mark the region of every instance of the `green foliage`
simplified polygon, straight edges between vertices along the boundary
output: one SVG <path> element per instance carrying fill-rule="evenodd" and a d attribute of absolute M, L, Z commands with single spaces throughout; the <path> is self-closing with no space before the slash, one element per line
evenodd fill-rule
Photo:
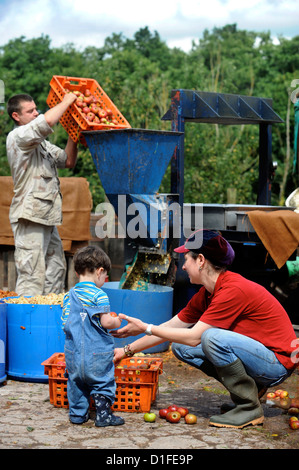
<path fill-rule="evenodd" d="M 50 79 L 54 75 L 63 75 L 75 77 L 88 77 L 96 79 L 118 108 L 134 128 L 170 130 L 170 122 L 160 120 L 170 106 L 170 94 L 172 89 L 189 89 L 258 96 L 272 98 L 274 110 L 285 120 L 289 109 L 289 140 L 293 148 L 294 113 L 289 100 L 290 86 L 293 79 L 299 78 L 299 36 L 292 39 L 279 38 L 279 44 L 273 44 L 269 33 L 239 30 L 234 23 L 224 27 L 205 31 L 202 38 L 193 43 L 192 50 L 186 53 L 176 48 L 170 49 L 156 31 L 152 33 L 147 27 L 139 29 L 131 40 L 116 32 L 106 39 L 103 47 L 88 47 L 83 51 L 77 51 L 71 43 L 59 48 L 52 48 L 50 37 L 44 36 L 28 40 L 23 36 L 10 41 L 0 48 L 0 79 L 4 80 L 6 101 L 13 94 L 24 92 L 32 95 L 41 112 L 45 112 Z M 185 126 L 185 202 L 226 203 L 229 188 L 236 190 L 236 203 L 254 204 L 256 199 L 258 172 L 258 126 L 223 126 L 192 123 Z M 272 187 L 272 200 L 274 204 L 283 203 L 283 194 L 289 194 L 298 184 L 298 175 L 292 175 L 292 165 L 288 165 L 288 148 L 286 124 L 272 126 L 273 139 L 272 146 L 273 159 L 279 163 Z M 80 145 L 78 162 L 75 170 L 60 170 L 60 176 L 83 176 L 88 179 L 95 207 L 104 200 L 105 194 L 89 150 Z M 3 106 L 0 110 L 0 175 L 9 175 L 10 171 L 7 163 L 5 145 L 6 136 L 13 126 Z M 64 148 L 68 135 L 58 124 L 49 140 Z M 170 167 L 168 167 L 159 190 L 170 192 Z"/>

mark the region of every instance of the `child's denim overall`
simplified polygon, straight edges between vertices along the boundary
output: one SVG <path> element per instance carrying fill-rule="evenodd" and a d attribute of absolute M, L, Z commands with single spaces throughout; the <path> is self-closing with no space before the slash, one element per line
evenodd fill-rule
<path fill-rule="evenodd" d="M 88 419 L 89 400 L 90 394 L 99 393 L 107 397 L 113 405 L 115 397 L 116 386 L 115 382 L 113 357 L 114 353 L 114 341 L 104 328 L 99 326 L 94 316 L 99 313 L 99 307 L 83 307 L 74 290 L 72 288 L 69 293 L 70 297 L 70 312 L 64 328 L 66 336 L 65 345 L 65 354 L 66 366 L 68 373 L 68 381 L 67 390 L 69 406 L 69 412 L 70 420 L 74 423 L 82 423 Z"/>

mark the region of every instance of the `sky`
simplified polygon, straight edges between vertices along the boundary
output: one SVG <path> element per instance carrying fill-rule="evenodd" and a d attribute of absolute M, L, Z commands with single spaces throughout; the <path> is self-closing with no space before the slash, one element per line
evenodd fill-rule
<path fill-rule="evenodd" d="M 115 33 L 122 33 L 125 38 L 131 39 L 138 30 L 147 26 L 153 34 L 156 30 L 160 37 L 170 48 L 177 47 L 187 52 L 191 49 L 193 39 L 197 44 L 205 29 L 211 30 L 215 27 L 222 27 L 228 24 L 236 23 L 239 29 L 261 32 L 269 31 L 275 42 L 279 36 L 291 38 L 299 34 L 299 0 L 152 0 L 148 1 L 140 0 L 89 0 L 85 2 L 80 0 L 0 0 L 0 46 L 4 45 L 10 40 L 23 36 L 27 39 L 36 38 L 47 34 L 51 40 L 51 46 L 60 47 L 71 42 L 77 49 L 82 50 L 88 46 L 102 47 L 106 38 Z"/>

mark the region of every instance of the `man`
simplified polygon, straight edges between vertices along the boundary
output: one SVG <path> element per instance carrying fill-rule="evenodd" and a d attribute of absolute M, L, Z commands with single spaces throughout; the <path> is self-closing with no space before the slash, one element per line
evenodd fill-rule
<path fill-rule="evenodd" d="M 64 288 L 66 265 L 62 243 L 56 226 L 62 224 L 62 199 L 58 177 L 57 168 L 74 168 L 77 158 L 77 145 L 69 137 L 65 151 L 47 141 L 46 137 L 53 132 L 53 126 L 58 123 L 63 114 L 76 99 L 76 95 L 68 92 L 59 104 L 49 110 L 44 114 L 39 115 L 33 98 L 26 94 L 18 94 L 9 99 L 7 109 L 9 115 L 15 123 L 15 127 L 8 135 L 6 144 L 7 148 L 7 156 L 10 167 L 14 185 L 14 196 L 11 204 L 9 216 L 15 240 L 15 260 L 17 272 L 17 282 L 15 290 L 20 295 L 37 295 L 62 292 Z"/>

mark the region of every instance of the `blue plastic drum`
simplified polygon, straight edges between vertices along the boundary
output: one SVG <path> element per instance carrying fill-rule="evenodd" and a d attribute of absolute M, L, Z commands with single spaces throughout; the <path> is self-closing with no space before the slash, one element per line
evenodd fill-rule
<path fill-rule="evenodd" d="M 4 303 L 0 303 L 0 383 L 4 382 L 7 378 L 5 370 L 6 368 L 6 309 L 6 304 Z"/>
<path fill-rule="evenodd" d="M 6 372 L 9 377 L 19 380 L 30 382 L 48 382 L 48 376 L 44 374 L 44 367 L 40 364 L 55 353 L 64 351 L 65 334 L 62 329 L 61 322 L 62 309 L 60 305 L 20 304 L 7 304 L 7 357 Z"/>
<path fill-rule="evenodd" d="M 149 284 L 147 290 L 131 290 L 119 288 L 119 282 L 108 282 L 101 288 L 105 291 L 109 298 L 111 310 L 117 313 L 121 313 L 138 318 L 145 322 L 158 325 L 163 322 L 170 320 L 172 318 L 173 298 L 173 288 L 164 286 Z M 142 334 L 137 336 L 124 338 L 115 338 L 115 347 L 123 347 L 128 344 L 145 335 Z M 142 352 L 149 353 L 155 353 L 167 350 L 170 342 L 166 341 L 161 344 L 145 350 Z M 122 325 L 128 324 L 123 320 Z"/>

